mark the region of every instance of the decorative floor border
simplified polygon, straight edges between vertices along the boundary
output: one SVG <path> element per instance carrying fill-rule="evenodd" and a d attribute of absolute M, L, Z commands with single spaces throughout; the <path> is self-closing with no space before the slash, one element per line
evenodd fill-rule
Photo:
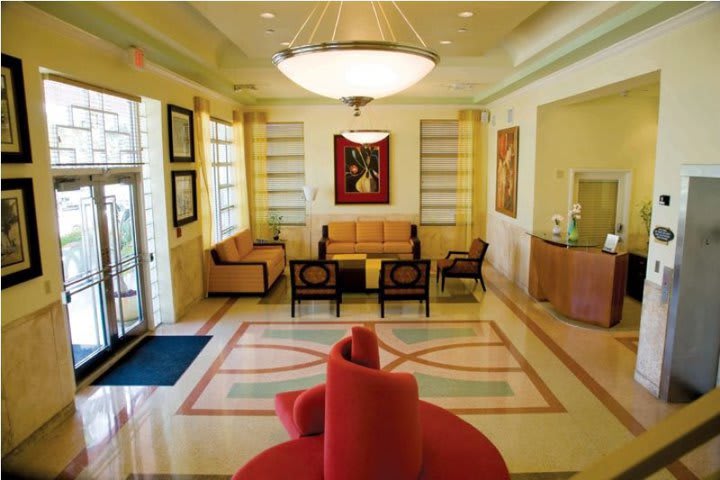
<path fill-rule="evenodd" d="M 223 409 L 195 408 L 194 406 L 216 375 L 231 373 L 272 373 L 302 369 L 326 363 L 327 354 L 309 349 L 285 345 L 257 345 L 240 344 L 241 339 L 251 326 L 296 326 L 300 327 L 309 325 L 338 326 L 362 325 L 374 331 L 376 325 L 421 326 L 434 326 L 446 324 L 461 325 L 488 325 L 501 342 L 477 342 L 453 343 L 426 348 L 412 352 L 403 352 L 389 345 L 379 337 L 379 348 L 398 357 L 381 369 L 391 371 L 408 362 L 412 362 L 448 370 L 478 372 L 521 372 L 525 374 L 548 406 L 473 408 L 447 408 L 452 412 L 458 414 L 553 413 L 565 413 L 566 409 L 543 381 L 534 369 L 494 321 L 488 320 L 431 320 L 407 321 L 381 320 L 379 321 L 341 321 L 329 322 L 307 321 L 300 324 L 296 322 L 243 322 L 176 412 L 179 415 L 231 416 L 269 416 L 276 415 L 274 409 Z M 297 351 L 319 357 L 315 360 L 286 367 L 251 369 L 223 369 L 223 364 L 236 348 L 276 348 Z M 423 358 L 420 356 L 438 351 L 456 348 L 478 346 L 504 346 L 520 367 L 496 367 L 492 368 L 463 366 L 442 363 Z"/>

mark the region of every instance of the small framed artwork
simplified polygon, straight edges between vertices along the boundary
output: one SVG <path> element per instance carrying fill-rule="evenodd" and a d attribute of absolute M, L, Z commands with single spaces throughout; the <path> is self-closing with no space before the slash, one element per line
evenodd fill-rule
<path fill-rule="evenodd" d="M 3 179 L 2 184 L 1 212 L 2 218 L 2 290 L 42 275 L 42 271 L 38 238 L 32 179 L 28 178 L 17 178 L 13 179 Z"/>
<path fill-rule="evenodd" d="M 616 254 L 620 236 L 612 234 L 607 234 L 605 242 L 602 251 L 607 253 Z"/>
<path fill-rule="evenodd" d="M 499 212 L 516 219 L 517 211 L 517 190 L 518 168 L 518 147 L 519 127 L 512 127 L 497 131 L 497 159 L 496 182 L 496 202 L 495 209 Z"/>
<path fill-rule="evenodd" d="M 375 143 L 363 145 L 352 142 L 341 135 L 334 135 L 335 192 L 335 204 L 389 204 L 389 137 Z"/>
<path fill-rule="evenodd" d="M 6 54 L 2 54 L 1 98 L 2 102 L 1 132 L 2 146 L 2 163 L 31 163 L 29 132 L 25 96 L 23 73 L 21 60 Z"/>
<path fill-rule="evenodd" d="M 170 162 L 194 162 L 194 142 L 193 115 L 192 111 L 181 107 L 169 104 L 168 107 L 168 119 L 170 150 Z"/>
<path fill-rule="evenodd" d="M 197 212 L 196 171 L 192 170 L 185 171 L 172 171 L 172 178 L 173 219 L 173 226 L 178 227 L 196 221 L 198 217 Z"/>

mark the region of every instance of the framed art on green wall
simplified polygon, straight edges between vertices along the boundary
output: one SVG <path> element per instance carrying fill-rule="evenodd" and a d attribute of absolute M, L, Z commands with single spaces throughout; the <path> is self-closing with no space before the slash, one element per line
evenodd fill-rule
<path fill-rule="evenodd" d="M 1 87 L 2 109 L 1 134 L 2 142 L 2 163 L 31 163 L 30 145 L 22 63 L 20 59 L 2 53 L 2 70 Z"/>

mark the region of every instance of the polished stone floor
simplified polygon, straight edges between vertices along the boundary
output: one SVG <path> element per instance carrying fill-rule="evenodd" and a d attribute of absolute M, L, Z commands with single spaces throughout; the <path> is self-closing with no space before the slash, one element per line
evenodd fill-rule
<path fill-rule="evenodd" d="M 415 374 L 422 398 L 454 411 L 487 435 L 502 453 L 515 480 L 567 479 L 652 426 L 679 407 L 657 400 L 633 380 L 637 343 L 637 329 L 604 330 L 586 329 L 561 321 L 491 268 L 486 268 L 488 291 L 463 280 L 449 280 L 444 294 L 433 287 L 430 319 L 419 302 L 393 302 L 386 306 L 386 318 L 380 319 L 376 296 L 356 294 L 343 301 L 341 318 L 336 318 L 330 302 L 303 302 L 297 318 L 290 319 L 286 282 L 279 283 L 267 298 L 210 298 L 199 303 L 178 323 L 159 327 L 156 335 L 213 335 L 209 343 L 174 387 L 82 387 L 76 397 L 77 414 L 28 442 L 3 460 L 3 478 L 12 475 L 23 478 L 200 479 L 225 478 L 259 452 L 288 438 L 272 410 L 272 398 L 276 391 L 301 388 L 323 381 L 325 359 L 330 346 L 349 332 L 352 325 L 366 325 L 379 335 L 383 369 Z M 720 469 L 720 440 L 716 439 L 652 476 L 656 478 L 702 478 Z"/>

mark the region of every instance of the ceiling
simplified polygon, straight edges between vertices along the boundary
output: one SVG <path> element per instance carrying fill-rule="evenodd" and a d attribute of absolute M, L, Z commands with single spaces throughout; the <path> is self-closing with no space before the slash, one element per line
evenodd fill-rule
<path fill-rule="evenodd" d="M 425 43 L 440 55 L 440 65 L 425 78 L 408 90 L 377 102 L 390 103 L 416 103 L 483 104 L 600 50 L 694 6 L 700 2 L 475 2 L 430 1 L 426 2 L 397 2 L 399 7 Z M 135 46 L 143 49 L 147 60 L 245 104 L 303 104 L 336 103 L 304 90 L 283 76 L 272 64 L 271 57 L 296 35 L 305 20 L 316 7 L 311 26 L 328 5 L 314 38 L 314 42 L 329 41 L 341 2 L 59 2 L 28 2 L 28 4 L 124 49 Z M 370 2 L 342 2 L 337 39 L 380 40 L 379 32 Z M 387 17 L 398 40 L 404 43 L 419 44 L 391 2 L 375 2 Z M 294 44 L 308 43 L 310 27 L 305 27 Z M 235 89 L 235 85 L 250 85 L 255 88 Z M 460 16 L 460 12 L 473 12 L 471 17 Z M 260 14 L 272 14 L 274 18 L 265 18 Z"/>

